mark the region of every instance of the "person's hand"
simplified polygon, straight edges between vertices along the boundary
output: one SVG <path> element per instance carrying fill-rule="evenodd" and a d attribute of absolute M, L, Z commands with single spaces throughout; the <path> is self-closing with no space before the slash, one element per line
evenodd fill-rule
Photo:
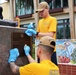
<path fill-rule="evenodd" d="M 24 49 L 25 54 L 27 57 L 30 53 L 30 47 L 26 45 L 25 44 Z"/>
<path fill-rule="evenodd" d="M 33 29 L 28 29 L 24 32 L 29 36 L 36 35 L 38 33 Z"/>
<path fill-rule="evenodd" d="M 19 56 L 19 52 L 17 48 L 12 49 L 10 51 L 10 55 L 8 61 L 8 63 L 13 62 L 15 62 L 18 56 Z"/>
<path fill-rule="evenodd" d="M 33 23 L 31 23 L 28 25 L 28 29 L 34 29 L 34 27 Z"/>

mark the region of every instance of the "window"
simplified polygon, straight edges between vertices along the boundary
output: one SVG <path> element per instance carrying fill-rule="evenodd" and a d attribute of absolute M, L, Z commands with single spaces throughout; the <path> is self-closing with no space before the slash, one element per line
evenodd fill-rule
<path fill-rule="evenodd" d="M 58 20 L 57 33 L 57 39 L 69 39 L 70 37 L 70 30 L 69 19 L 61 19 L 63 20 Z"/>
<path fill-rule="evenodd" d="M 68 0 L 63 0 L 63 7 L 68 7 Z"/>
<path fill-rule="evenodd" d="M 19 26 L 22 28 L 27 28 L 30 23 L 26 23 L 28 24 L 23 24 Z M 35 27 L 35 23 L 33 23 L 34 29 Z"/>
<path fill-rule="evenodd" d="M 48 3 L 50 7 L 50 9 L 61 8 L 69 6 L 68 5 L 68 0 L 40 0 L 40 2 L 43 1 L 49 2 Z"/>
<path fill-rule="evenodd" d="M 22 28 L 27 28 L 29 24 L 28 22 L 28 24 L 23 24 L 19 26 Z"/>
<path fill-rule="evenodd" d="M 34 9 L 33 4 L 33 0 L 16 0 L 16 16 L 21 16 L 31 14 L 35 11 L 34 10 L 33 7 Z"/>
<path fill-rule="evenodd" d="M 61 7 L 61 0 L 49 0 L 48 3 L 50 7 L 50 9 L 59 8 Z M 49 3 L 49 1 L 50 1 L 50 2 Z"/>
<path fill-rule="evenodd" d="M 76 5 L 76 0 L 74 0 L 74 5 Z"/>

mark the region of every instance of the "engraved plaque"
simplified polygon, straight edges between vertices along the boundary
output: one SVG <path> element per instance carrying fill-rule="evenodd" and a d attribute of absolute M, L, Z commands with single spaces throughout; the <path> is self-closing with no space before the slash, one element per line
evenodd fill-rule
<path fill-rule="evenodd" d="M 32 46 L 31 39 L 32 41 L 31 37 L 27 36 L 25 33 L 17 32 L 13 32 L 11 36 L 11 48 L 18 48 L 20 55 L 21 56 L 25 56 L 24 51 L 24 46 L 26 43 L 29 47 L 30 45 L 30 47 L 32 51 Z"/>

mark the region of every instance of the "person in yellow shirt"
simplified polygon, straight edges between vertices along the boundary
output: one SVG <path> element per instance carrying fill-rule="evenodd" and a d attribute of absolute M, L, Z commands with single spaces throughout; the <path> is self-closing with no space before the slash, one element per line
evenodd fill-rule
<path fill-rule="evenodd" d="M 14 74 L 27 75 L 59 75 L 59 70 L 58 66 L 56 66 L 51 60 L 50 62 L 50 58 L 54 50 L 55 46 L 55 40 L 49 36 L 44 36 L 46 37 L 42 37 L 40 40 L 40 44 L 39 42 L 37 52 L 37 56 L 40 60 L 40 63 L 35 62 L 35 60 L 31 57 L 30 52 L 30 47 L 26 45 L 24 46 L 24 50 L 25 54 L 27 57 L 30 63 L 30 64 L 25 65 L 20 67 L 15 64 L 15 62 L 17 58 L 19 55 L 18 49 L 16 48 L 10 50 L 10 55 L 8 61 L 10 65 L 10 67 L 12 71 Z"/>
<path fill-rule="evenodd" d="M 40 17 L 42 17 L 42 19 L 40 19 L 37 27 L 37 33 L 35 30 L 31 29 L 27 29 L 25 32 L 28 36 L 32 36 L 33 34 L 37 35 L 37 37 L 47 36 L 54 37 L 52 38 L 56 39 L 56 31 L 57 25 L 57 21 L 55 17 L 50 16 L 49 11 L 49 6 L 47 2 L 41 2 L 40 4 L 39 2 L 38 9 L 37 8 L 36 12 L 39 12 Z M 53 54 L 52 55 L 52 59 L 51 57 L 52 62 L 53 62 L 57 65 L 56 53 L 56 49 L 55 49 Z"/>

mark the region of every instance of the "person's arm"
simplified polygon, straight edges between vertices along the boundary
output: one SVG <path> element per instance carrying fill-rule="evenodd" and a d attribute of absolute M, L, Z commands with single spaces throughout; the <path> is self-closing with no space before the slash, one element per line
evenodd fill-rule
<path fill-rule="evenodd" d="M 9 65 L 10 64 L 11 71 L 16 74 L 19 73 L 19 67 L 17 65 L 16 66 L 14 62 L 15 62 L 19 55 L 19 52 L 17 48 L 12 49 L 10 50 L 10 54 L 8 60 Z"/>
<path fill-rule="evenodd" d="M 30 63 L 35 62 L 37 62 L 30 56 L 32 55 L 28 55 L 27 57 Z"/>
<path fill-rule="evenodd" d="M 53 37 L 55 33 L 56 32 L 51 32 L 43 33 L 39 32 L 38 35 L 40 37 L 44 36 L 48 36 Z"/>
<path fill-rule="evenodd" d="M 14 74 L 19 74 L 19 66 L 17 66 L 14 62 L 10 62 L 10 66 L 11 70 Z"/>
<path fill-rule="evenodd" d="M 30 63 L 35 62 L 37 62 L 31 57 L 30 52 L 30 47 L 26 45 L 24 47 L 25 56 L 26 55 Z"/>

